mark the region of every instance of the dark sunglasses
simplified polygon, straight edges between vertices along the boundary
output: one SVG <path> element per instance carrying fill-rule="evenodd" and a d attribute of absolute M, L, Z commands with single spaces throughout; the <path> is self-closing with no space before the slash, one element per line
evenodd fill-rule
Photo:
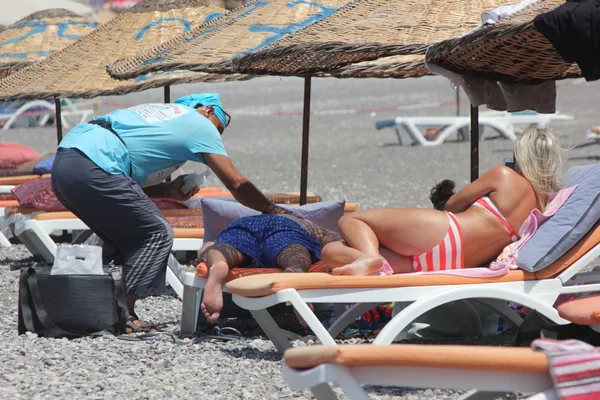
<path fill-rule="evenodd" d="M 225 115 L 226 119 L 224 128 L 227 128 L 229 125 L 231 121 L 231 116 L 221 107 L 213 105 L 209 106 L 212 107 L 218 107 Z M 205 107 L 205 106 L 201 104 L 197 106 L 200 107 Z"/>

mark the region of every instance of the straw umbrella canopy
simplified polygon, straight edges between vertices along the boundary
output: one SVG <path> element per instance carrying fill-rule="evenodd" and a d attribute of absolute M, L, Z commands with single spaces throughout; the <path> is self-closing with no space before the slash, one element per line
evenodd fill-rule
<path fill-rule="evenodd" d="M 326 72 L 351 64 L 360 63 L 371 60 L 378 60 L 369 66 L 370 74 L 393 77 L 403 77 L 412 70 L 411 65 L 392 57 L 399 55 L 423 55 L 431 44 L 463 34 L 481 25 L 481 13 L 502 5 L 505 0 L 445 1 L 432 1 L 423 3 L 412 0 L 363 0 L 346 7 L 325 20 L 306 28 L 275 43 L 267 49 L 247 55 L 235 61 L 235 65 L 238 70 L 247 71 L 251 70 L 258 74 L 289 75 L 302 75 Z"/>
<path fill-rule="evenodd" d="M 405 55 L 385 57 L 375 60 L 351 64 L 332 70 L 328 74 L 318 73 L 315 76 L 329 76 L 339 78 L 413 78 L 431 75 L 431 73 L 425 65 L 425 56 L 420 54 L 418 55 Z"/>
<path fill-rule="evenodd" d="M 133 55 L 148 46 L 165 42 L 174 37 L 209 19 L 222 16 L 227 10 L 208 5 L 200 0 L 146 0 L 121 13 L 111 20 L 70 46 L 40 62 L 19 71 L 0 81 L 0 98 L 11 100 L 24 99 L 85 98 L 109 95 L 119 95 L 177 83 L 208 82 L 248 78 L 242 75 L 218 76 L 200 73 L 185 72 L 139 76 L 132 80 L 116 80 L 111 78 L 106 71 L 106 65 L 119 58 Z"/>
<path fill-rule="evenodd" d="M 329 17 L 339 9 L 349 4 L 352 0 L 322 0 L 315 2 L 300 0 L 258 0 L 234 10 L 224 17 L 197 27 L 185 34 L 159 45 L 145 50 L 130 58 L 124 58 L 110 65 L 108 69 L 111 76 L 121 79 L 129 79 L 144 74 L 157 71 L 184 70 L 223 73 L 233 73 L 232 59 L 241 55 L 257 51 L 304 27 Z"/>
<path fill-rule="evenodd" d="M 0 32 L 0 70 L 8 69 L 13 70 L 19 69 L 43 59 L 71 44 L 99 26 L 93 19 L 82 17 L 65 9 L 49 9 L 42 11 L 36 12 L 16 22 Z"/>
<path fill-rule="evenodd" d="M 577 64 L 564 61 L 549 41 L 535 28 L 533 20 L 537 15 L 548 12 L 562 4 L 565 0 L 540 0 L 507 18 L 499 20 L 497 23 L 483 27 L 462 37 L 450 39 L 433 46 L 427 53 L 427 61 L 460 74 L 464 74 L 509 82 L 529 82 L 581 77 L 581 72 Z"/>

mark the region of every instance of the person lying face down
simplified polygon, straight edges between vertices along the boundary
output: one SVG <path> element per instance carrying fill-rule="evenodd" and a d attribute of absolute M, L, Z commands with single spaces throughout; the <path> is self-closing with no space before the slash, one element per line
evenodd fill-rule
<path fill-rule="evenodd" d="M 529 128 L 518 137 L 514 146 L 515 169 L 498 165 L 456 193 L 453 193 L 454 185 L 452 181 L 444 181 L 432 190 L 430 198 L 436 209 L 380 209 L 357 211 L 343 216 L 338 224 L 341 235 L 346 242 L 332 242 L 322 249 L 323 261 L 333 267 L 332 275 L 369 275 L 386 270 L 390 273 L 427 272 L 483 266 L 494 260 L 507 245 L 519 239 L 517 232 L 532 210 L 537 209 L 543 212 L 547 206 L 549 196 L 561 188 L 562 150 L 556 137 L 545 129 Z M 396 255 L 394 261 L 380 250 L 385 248 Z"/>
<path fill-rule="evenodd" d="M 204 291 L 203 301 L 201 307 L 202 311 L 209 322 L 213 323 L 218 319 L 223 305 L 222 290 L 230 268 L 243 267 L 278 267 L 287 272 L 307 272 L 311 265 L 321 260 L 321 251 L 324 246 L 333 242 L 342 240 L 341 236 L 337 233 L 319 226 L 306 220 L 289 215 L 261 215 L 239 218 L 226 227 L 216 239 L 214 243 L 208 243 L 200 253 L 199 258 L 207 264 L 209 271 L 209 275 Z"/>

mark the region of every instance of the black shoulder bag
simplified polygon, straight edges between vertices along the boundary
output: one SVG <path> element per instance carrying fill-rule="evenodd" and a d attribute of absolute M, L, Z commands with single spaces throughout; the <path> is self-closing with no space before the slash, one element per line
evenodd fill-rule
<path fill-rule="evenodd" d="M 118 335 L 125 333 L 125 325 L 129 317 L 126 305 L 122 267 L 111 265 L 104 267 L 105 275 L 50 275 L 51 267 L 28 267 L 21 270 L 19 285 L 18 328 L 19 335 L 29 331 L 45 337 L 68 338 L 103 335 L 107 333 Z"/>

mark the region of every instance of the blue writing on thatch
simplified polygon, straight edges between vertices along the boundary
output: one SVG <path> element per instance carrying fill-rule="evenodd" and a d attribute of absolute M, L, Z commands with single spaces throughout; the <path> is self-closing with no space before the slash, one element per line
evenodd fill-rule
<path fill-rule="evenodd" d="M 253 25 L 249 27 L 249 32 L 260 32 L 273 33 L 273 35 L 266 39 L 258 45 L 243 51 L 235 55 L 234 58 L 246 54 L 254 52 L 275 42 L 286 35 L 294 32 L 316 22 L 320 21 L 336 12 L 338 8 L 327 7 L 319 3 L 306 0 L 293 0 L 286 4 L 286 7 L 292 8 L 300 4 L 308 5 L 317 7 L 321 9 L 320 11 L 305 19 L 288 25 L 283 27 L 279 27 L 264 25 Z"/>
<path fill-rule="evenodd" d="M 68 34 L 67 33 L 68 28 L 73 25 L 81 25 L 93 28 L 97 28 L 98 24 L 92 22 L 78 21 L 65 21 L 60 23 L 57 35 L 60 38 L 70 39 L 74 40 L 78 40 L 85 35 L 76 34 L 72 35 Z"/>
<path fill-rule="evenodd" d="M 148 24 L 139 31 L 134 38 L 134 40 L 138 41 L 142 39 L 148 31 L 154 27 L 162 24 L 165 22 L 179 22 L 183 25 L 184 33 L 191 29 L 191 24 L 187 21 L 183 19 L 179 18 L 162 18 Z"/>

